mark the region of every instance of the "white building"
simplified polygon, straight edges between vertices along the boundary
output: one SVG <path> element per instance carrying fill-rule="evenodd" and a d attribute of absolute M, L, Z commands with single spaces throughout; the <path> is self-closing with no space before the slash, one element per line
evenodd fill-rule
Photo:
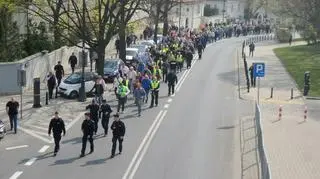
<path fill-rule="evenodd" d="M 169 13 L 169 23 L 174 25 L 179 26 L 179 20 L 180 22 L 180 27 L 184 27 L 193 29 L 199 27 L 201 23 L 203 15 L 204 5 L 205 5 L 204 0 L 180 0 L 181 2 L 181 6 L 179 2 L 175 7 L 173 7 Z M 181 8 L 181 12 L 180 14 L 180 10 Z"/>
<path fill-rule="evenodd" d="M 246 7 L 247 3 L 247 1 L 245 0 L 206 0 L 206 2 L 205 4 L 210 6 L 212 8 L 217 8 L 219 11 L 219 15 L 218 15 L 221 20 L 224 18 L 240 19 L 244 17 L 244 11 Z M 222 12 L 225 11 L 225 13 Z"/>

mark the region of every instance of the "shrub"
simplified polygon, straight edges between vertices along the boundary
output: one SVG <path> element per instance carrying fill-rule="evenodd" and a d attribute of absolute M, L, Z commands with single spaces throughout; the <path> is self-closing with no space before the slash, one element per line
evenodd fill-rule
<path fill-rule="evenodd" d="M 290 38 L 291 34 L 289 30 L 290 29 L 284 28 L 277 28 L 276 31 L 276 36 L 280 43 L 288 42 Z"/>

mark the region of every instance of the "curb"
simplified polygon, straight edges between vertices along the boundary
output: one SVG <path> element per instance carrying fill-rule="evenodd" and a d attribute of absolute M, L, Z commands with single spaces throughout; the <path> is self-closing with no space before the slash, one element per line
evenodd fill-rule
<path fill-rule="evenodd" d="M 305 99 L 308 100 L 320 100 L 320 97 L 306 96 L 305 95 Z"/>

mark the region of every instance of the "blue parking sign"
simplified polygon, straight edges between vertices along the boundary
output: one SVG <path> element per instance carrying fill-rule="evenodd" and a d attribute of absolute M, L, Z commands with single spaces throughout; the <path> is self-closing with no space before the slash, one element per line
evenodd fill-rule
<path fill-rule="evenodd" d="M 254 63 L 253 66 L 254 74 L 253 72 L 254 77 L 264 77 L 265 75 L 265 63 Z"/>

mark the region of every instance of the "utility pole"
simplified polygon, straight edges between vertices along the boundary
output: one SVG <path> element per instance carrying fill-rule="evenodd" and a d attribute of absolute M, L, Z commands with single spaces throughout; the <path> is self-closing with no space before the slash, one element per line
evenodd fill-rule
<path fill-rule="evenodd" d="M 178 34 L 180 34 L 181 21 L 182 11 L 181 13 L 182 9 L 182 0 L 180 0 L 179 3 L 179 21 L 178 30 Z"/>
<path fill-rule="evenodd" d="M 86 5 L 85 0 L 83 0 L 82 19 L 83 17 L 82 22 L 82 69 L 81 82 L 81 86 L 79 90 L 79 101 L 82 102 L 86 101 L 85 83 L 84 72 L 85 74 L 85 40 L 84 42 L 85 36 L 85 25 L 85 9 Z"/>

